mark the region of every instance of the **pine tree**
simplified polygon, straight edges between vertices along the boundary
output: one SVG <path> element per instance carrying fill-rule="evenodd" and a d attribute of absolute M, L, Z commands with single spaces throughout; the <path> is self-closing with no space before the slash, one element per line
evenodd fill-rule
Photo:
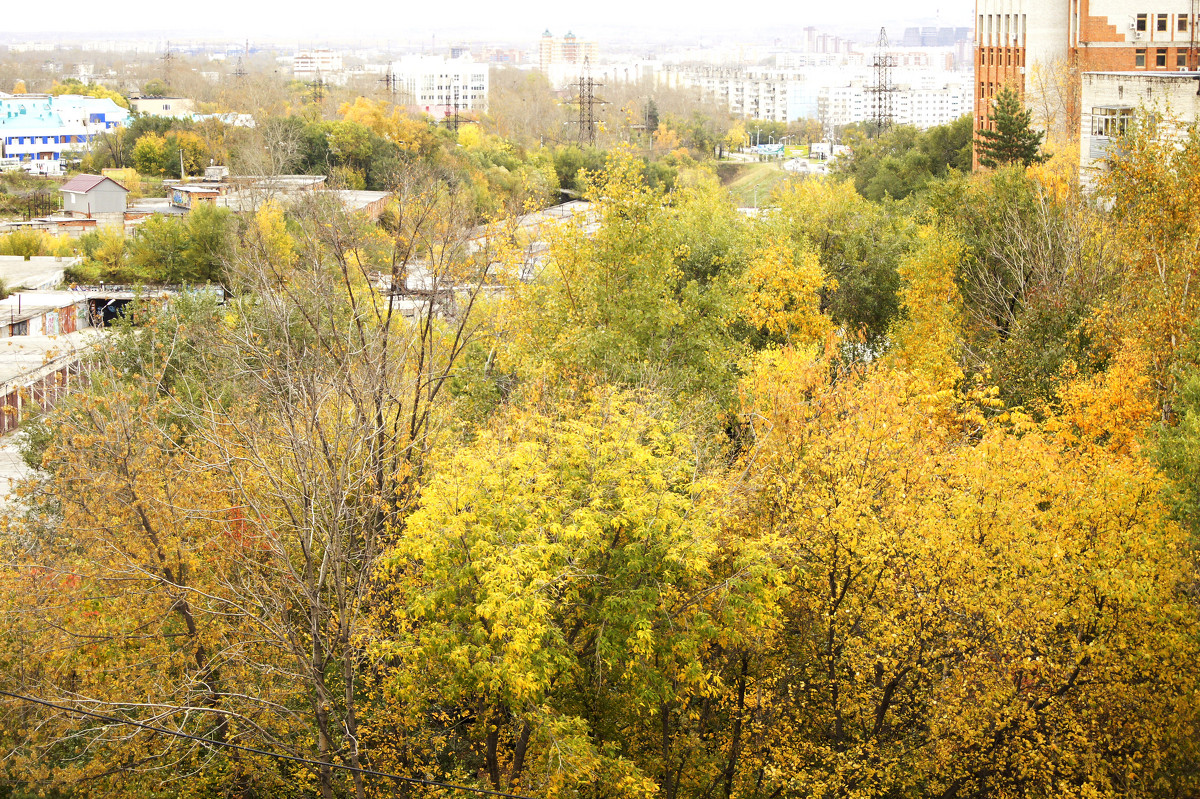
<path fill-rule="evenodd" d="M 977 131 L 976 144 L 979 162 L 982 166 L 994 168 L 1012 163 L 1019 163 L 1024 166 L 1045 160 L 1039 152 L 1044 133 L 1031 129 L 1031 111 L 1024 109 L 1015 89 L 1006 86 L 996 94 L 989 120 L 992 124 L 990 128 Z"/>

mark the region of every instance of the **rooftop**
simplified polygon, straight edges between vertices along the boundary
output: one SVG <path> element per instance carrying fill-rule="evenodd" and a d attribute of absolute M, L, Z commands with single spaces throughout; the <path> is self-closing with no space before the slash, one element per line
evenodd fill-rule
<path fill-rule="evenodd" d="M 13 288 L 21 286 L 31 289 L 43 289 L 55 286 L 62 282 L 65 268 L 79 262 L 80 258 L 61 258 L 53 256 L 37 256 L 27 260 L 22 256 L 0 256 L 0 278 L 6 286 Z"/>
<path fill-rule="evenodd" d="M 128 189 L 110 177 L 104 176 L 85 174 L 80 174 L 70 179 L 60 187 L 60 191 L 72 193 L 87 193 L 106 181 L 108 181 L 124 191 L 128 192 Z"/>
<path fill-rule="evenodd" d="M 14 336 L 0 339 L 0 387 L 29 374 L 34 373 L 56 361 L 73 361 L 94 342 L 100 331 L 94 328 L 86 328 L 82 331 L 54 336 Z"/>

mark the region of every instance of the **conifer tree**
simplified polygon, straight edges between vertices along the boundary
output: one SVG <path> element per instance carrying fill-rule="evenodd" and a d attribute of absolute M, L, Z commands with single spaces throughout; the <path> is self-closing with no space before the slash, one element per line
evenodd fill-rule
<path fill-rule="evenodd" d="M 989 119 L 992 128 L 977 131 L 976 144 L 980 165 L 993 168 L 1013 163 L 1019 163 L 1024 166 L 1044 160 L 1039 150 L 1045 132 L 1034 131 L 1031 126 L 1031 112 L 1024 108 L 1015 90 L 1007 85 L 999 91 L 995 97 Z"/>

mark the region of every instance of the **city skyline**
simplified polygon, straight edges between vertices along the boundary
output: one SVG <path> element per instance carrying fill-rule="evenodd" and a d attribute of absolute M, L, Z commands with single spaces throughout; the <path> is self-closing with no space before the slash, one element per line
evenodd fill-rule
<path fill-rule="evenodd" d="M 974 6 L 966 0 L 917 0 L 897 12 L 896 4 L 877 0 L 853 0 L 835 5 L 819 3 L 786 3 L 781 0 L 763 0 L 749 14 L 706 14 L 695 6 L 655 5 L 618 0 L 596 7 L 573 7 L 541 0 L 521 3 L 518 10 L 481 0 L 462 0 L 449 17 L 441 6 L 397 6 L 373 0 L 354 0 L 339 5 L 340 16 L 330 19 L 328 5 L 308 0 L 297 0 L 282 19 L 275 8 L 217 0 L 204 4 L 202 15 L 194 8 L 175 14 L 148 0 L 124 0 L 118 11 L 78 0 L 68 0 L 58 6 L 53 29 L 35 15 L 10 20 L 6 25 L 8 36 L 52 34 L 58 38 L 169 33 L 238 38 L 407 38 L 436 33 L 477 38 L 535 37 L 545 28 L 561 35 L 569 30 L 586 37 L 633 35 L 648 39 L 687 35 L 784 35 L 809 25 L 847 30 L 868 30 L 886 26 L 893 31 L 914 24 L 970 25 Z"/>

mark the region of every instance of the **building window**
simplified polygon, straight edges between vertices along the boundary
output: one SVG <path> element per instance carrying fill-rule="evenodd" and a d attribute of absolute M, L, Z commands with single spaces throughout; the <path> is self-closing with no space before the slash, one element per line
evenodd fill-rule
<path fill-rule="evenodd" d="M 1124 134 L 1132 121 L 1133 111 L 1132 107 L 1116 106 L 1092 107 L 1092 121 L 1091 136 L 1118 137 Z"/>
<path fill-rule="evenodd" d="M 1146 65 L 1146 51 L 1143 47 L 1135 50 L 1135 66 L 1143 69 Z"/>
<path fill-rule="evenodd" d="M 1188 32 L 1188 16 L 1180 14 L 1177 18 L 1177 30 L 1180 32 Z"/>
<path fill-rule="evenodd" d="M 1156 30 L 1160 32 L 1164 32 L 1168 31 L 1169 14 L 1158 14 L 1157 19 Z"/>
<path fill-rule="evenodd" d="M 1176 66 L 1181 69 L 1186 69 L 1188 65 L 1187 62 L 1187 54 L 1185 50 L 1179 50 L 1177 53 L 1177 59 Z"/>
<path fill-rule="evenodd" d="M 1143 32 L 1147 31 L 1147 14 L 1138 14 L 1136 18 L 1136 30 L 1139 32 Z"/>
<path fill-rule="evenodd" d="M 1164 47 L 1156 50 L 1156 68 L 1165 68 L 1167 63 L 1167 51 Z"/>

